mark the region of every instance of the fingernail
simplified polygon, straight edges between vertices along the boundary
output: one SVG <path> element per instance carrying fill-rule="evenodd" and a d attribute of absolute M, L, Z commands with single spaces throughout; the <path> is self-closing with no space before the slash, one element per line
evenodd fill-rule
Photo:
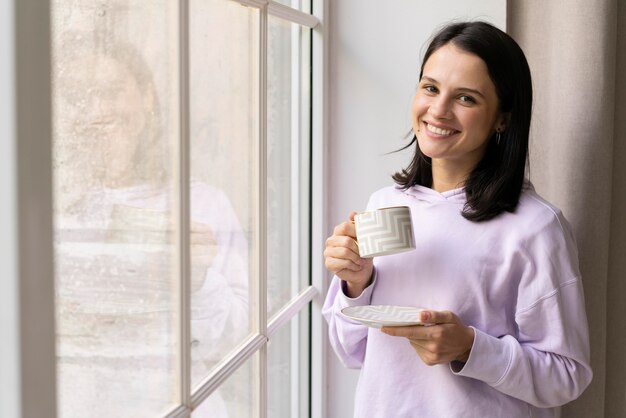
<path fill-rule="evenodd" d="M 422 322 L 428 321 L 430 318 L 431 317 L 430 312 L 426 311 L 422 311 L 420 314 L 420 318 Z"/>

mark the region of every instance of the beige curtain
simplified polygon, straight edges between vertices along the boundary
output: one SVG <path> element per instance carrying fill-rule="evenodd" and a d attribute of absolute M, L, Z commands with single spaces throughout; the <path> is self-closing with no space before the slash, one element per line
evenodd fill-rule
<path fill-rule="evenodd" d="M 626 0 L 508 0 L 508 30 L 524 49 L 532 70 L 535 97 L 531 135 L 530 176 L 540 194 L 561 208 L 573 227 L 577 236 L 590 330 L 592 363 L 595 379 L 582 397 L 564 408 L 563 418 L 626 417 L 626 192 L 626 74 Z"/>

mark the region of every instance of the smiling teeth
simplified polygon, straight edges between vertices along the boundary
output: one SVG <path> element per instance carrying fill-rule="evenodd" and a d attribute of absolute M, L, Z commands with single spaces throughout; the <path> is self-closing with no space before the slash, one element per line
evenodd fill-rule
<path fill-rule="evenodd" d="M 440 135 L 450 135 L 454 133 L 454 131 L 452 130 L 450 130 L 438 128 L 430 124 L 427 124 L 427 129 L 431 132 Z"/>

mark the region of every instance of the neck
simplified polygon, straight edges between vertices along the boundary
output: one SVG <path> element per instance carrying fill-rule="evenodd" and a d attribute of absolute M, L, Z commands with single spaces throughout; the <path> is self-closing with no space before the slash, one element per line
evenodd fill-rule
<path fill-rule="evenodd" d="M 440 193 L 459 188 L 464 186 L 467 179 L 472 171 L 473 167 L 469 167 L 461 166 L 457 164 L 453 164 L 448 161 L 436 160 L 432 160 L 432 179 L 433 177 L 432 189 Z"/>
<path fill-rule="evenodd" d="M 136 176 L 132 175 L 128 173 L 113 173 L 109 171 L 103 178 L 103 185 L 108 188 L 112 189 L 123 188 L 129 187 L 137 183 Z"/>

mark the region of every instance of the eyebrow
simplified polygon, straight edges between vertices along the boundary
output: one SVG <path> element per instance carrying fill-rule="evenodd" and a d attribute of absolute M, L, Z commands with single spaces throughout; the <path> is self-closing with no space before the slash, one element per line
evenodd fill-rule
<path fill-rule="evenodd" d="M 485 99 L 485 95 L 478 90 L 470 88 L 464 87 L 462 87 L 456 90 L 473 93 Z M 435 84 L 439 84 L 440 83 L 436 80 L 430 77 L 426 76 L 422 76 L 422 80 L 427 80 L 427 81 Z"/>

